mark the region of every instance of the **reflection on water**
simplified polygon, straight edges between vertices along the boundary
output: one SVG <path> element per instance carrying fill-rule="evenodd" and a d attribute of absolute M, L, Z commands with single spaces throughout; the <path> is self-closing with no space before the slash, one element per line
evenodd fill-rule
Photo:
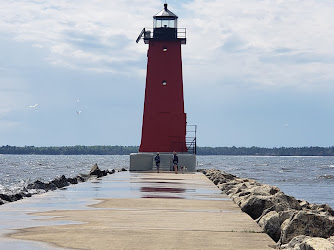
<path fill-rule="evenodd" d="M 161 187 L 141 187 L 140 190 L 142 192 L 156 192 L 173 193 L 183 193 L 187 190 L 183 188 L 177 188 Z"/>
<path fill-rule="evenodd" d="M 154 195 L 151 196 L 145 195 L 140 197 L 143 198 L 156 198 L 171 199 L 185 199 L 185 197 L 171 196 L 159 195 L 161 196 L 157 195 L 152 196 Z"/>

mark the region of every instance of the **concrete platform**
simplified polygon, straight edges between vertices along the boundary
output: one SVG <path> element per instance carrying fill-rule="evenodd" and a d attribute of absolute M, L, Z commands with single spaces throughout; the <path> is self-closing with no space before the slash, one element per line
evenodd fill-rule
<path fill-rule="evenodd" d="M 156 156 L 156 152 L 154 153 L 134 153 L 130 154 L 130 171 L 150 171 L 154 170 L 155 172 L 156 168 L 154 158 Z M 178 165 L 181 166 L 185 166 L 189 172 L 195 172 L 197 163 L 196 159 L 196 155 L 186 153 L 184 154 L 178 153 L 178 161 L 179 159 Z M 161 164 L 160 165 L 160 170 L 165 171 L 169 171 L 174 169 L 172 161 L 173 155 L 172 153 L 160 153 Z"/>
<path fill-rule="evenodd" d="M 28 247 L 31 242 L 43 242 L 49 244 L 44 246 L 50 247 L 55 246 L 67 249 L 248 249 L 270 249 L 274 243 L 247 214 L 243 213 L 235 203 L 225 195 L 221 193 L 219 189 L 201 173 L 175 174 L 170 172 L 158 173 L 147 173 L 121 172 L 90 183 L 85 183 L 71 186 L 67 189 L 28 199 L 15 204 L 15 210 L 25 214 L 25 221 L 16 221 L 11 228 L 7 225 L 8 241 L 24 244 Z M 5 205 L 0 207 L 0 218 L 10 210 L 3 209 L 8 205 L 13 208 L 14 203 Z M 34 199 L 40 203 L 31 209 Z M 52 199 L 58 200 L 58 205 L 53 206 Z M 47 207 L 44 202 L 46 198 L 50 202 Z M 44 225 L 34 225 L 36 221 Z"/>

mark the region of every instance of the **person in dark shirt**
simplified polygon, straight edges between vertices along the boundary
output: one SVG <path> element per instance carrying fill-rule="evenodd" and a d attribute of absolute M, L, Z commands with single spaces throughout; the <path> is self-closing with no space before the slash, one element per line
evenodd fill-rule
<path fill-rule="evenodd" d="M 157 169 L 157 173 L 159 173 L 160 163 L 160 157 L 159 152 L 158 152 L 155 157 L 155 159 L 154 157 Z"/>
<path fill-rule="evenodd" d="M 177 174 L 178 168 L 178 157 L 175 151 L 173 153 L 173 162 L 175 174 Z"/>

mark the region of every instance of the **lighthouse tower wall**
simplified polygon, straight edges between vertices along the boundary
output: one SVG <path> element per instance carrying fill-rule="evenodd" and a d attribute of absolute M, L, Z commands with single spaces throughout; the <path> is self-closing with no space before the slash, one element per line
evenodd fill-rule
<path fill-rule="evenodd" d="M 141 143 L 139 152 L 187 152 L 185 140 L 186 130 L 186 115 L 184 111 L 183 84 L 182 73 L 181 46 L 181 42 L 176 40 L 172 41 L 150 40 L 149 45 L 146 84 Z"/>

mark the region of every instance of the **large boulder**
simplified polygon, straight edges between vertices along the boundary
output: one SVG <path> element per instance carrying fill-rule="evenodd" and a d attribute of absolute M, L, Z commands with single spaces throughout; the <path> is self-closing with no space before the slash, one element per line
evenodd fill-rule
<path fill-rule="evenodd" d="M 212 181 L 217 185 L 218 184 L 227 182 L 228 180 L 232 180 L 237 177 L 236 176 L 231 174 L 226 173 L 219 170 L 213 169 L 211 169 L 203 172 L 207 177 L 208 178 Z"/>
<path fill-rule="evenodd" d="M 0 194 L 0 200 L 3 200 L 7 202 L 11 202 L 12 201 L 10 196 L 6 194 Z"/>
<path fill-rule="evenodd" d="M 6 202 L 11 202 L 16 201 L 22 199 L 24 198 L 22 197 L 26 197 L 26 194 L 23 192 L 17 192 L 19 193 L 5 194 L 0 194 L 0 201 L 6 201 L 1 204 L 4 204 Z"/>
<path fill-rule="evenodd" d="M 333 244 L 329 241 L 326 239 L 318 237 L 309 237 L 304 240 L 300 246 L 301 249 L 310 250 L 320 250 L 318 249 L 325 250 L 334 250 L 334 244 Z"/>
<path fill-rule="evenodd" d="M 91 175 L 85 174 L 80 174 L 76 176 L 77 181 L 80 182 L 84 182 L 88 180 L 90 176 Z"/>
<path fill-rule="evenodd" d="M 242 184 L 242 186 L 238 185 L 236 185 L 237 190 L 233 189 L 232 190 L 234 190 L 234 194 L 231 194 L 231 189 L 228 193 L 233 199 L 237 204 L 239 204 L 246 200 L 251 196 L 270 196 L 275 194 L 279 192 L 280 191 L 277 187 L 266 185 L 261 184 L 256 182 L 252 183 L 253 182 L 248 183 L 247 182 Z"/>
<path fill-rule="evenodd" d="M 56 190 L 57 188 L 52 182 L 46 183 L 43 182 L 39 180 L 37 180 L 33 183 L 28 184 L 27 189 L 41 189 L 47 191 L 52 190 Z"/>
<path fill-rule="evenodd" d="M 286 195 L 282 192 L 279 192 L 273 195 L 256 195 L 250 194 L 246 197 L 248 198 L 243 199 L 236 203 L 240 206 L 240 207 L 242 211 L 247 213 L 249 215 L 254 219 L 255 219 L 259 218 L 266 209 L 273 207 L 275 207 L 276 204 L 280 204 L 284 209 L 285 210 L 293 209 L 300 210 L 301 208 L 298 201 L 293 197 Z"/>
<path fill-rule="evenodd" d="M 96 163 L 95 163 L 92 168 L 91 167 L 90 174 L 91 176 L 95 176 L 100 177 L 105 176 L 109 173 L 108 172 L 104 170 L 100 170 L 100 169 Z"/>
<path fill-rule="evenodd" d="M 115 169 L 111 169 L 113 170 L 107 170 L 108 172 L 108 174 L 114 174 L 115 173 Z"/>
<path fill-rule="evenodd" d="M 310 204 L 310 209 L 317 213 L 322 213 L 322 214 L 334 216 L 334 210 L 327 204 L 320 204 L 322 205 L 314 204 Z"/>
<path fill-rule="evenodd" d="M 67 177 L 67 182 L 71 184 L 78 184 L 78 179 L 75 177 L 71 178 L 70 176 L 68 179 Z"/>
<path fill-rule="evenodd" d="M 222 181 L 218 184 L 217 185 L 218 188 L 224 192 L 229 195 L 233 195 L 235 193 L 238 188 L 242 188 L 239 190 L 242 190 L 249 187 L 241 180 L 235 179 L 234 180 L 230 180 L 225 182 Z"/>
<path fill-rule="evenodd" d="M 290 241 L 295 237 L 299 235 L 304 235 L 313 237 L 317 237 L 328 238 L 334 235 L 334 216 L 328 216 L 306 211 L 296 211 L 294 215 L 288 220 L 282 223 L 281 229 L 282 229 L 281 233 L 281 237 L 279 243 L 282 244 L 286 244 Z"/>
<path fill-rule="evenodd" d="M 291 217 L 295 212 L 295 210 L 289 210 L 287 211 L 283 211 L 279 212 L 275 211 L 271 211 L 267 213 L 263 216 L 258 221 L 259 226 L 276 242 L 278 242 L 281 236 L 281 226 L 283 222 Z"/>
<path fill-rule="evenodd" d="M 286 244 L 281 246 L 280 249 L 287 250 L 333 250 L 334 248 L 334 244 L 328 239 L 326 239 L 318 237 L 313 237 L 302 235 L 294 237 L 288 244 Z"/>
<path fill-rule="evenodd" d="M 68 182 L 66 177 L 65 176 L 65 175 L 60 176 L 62 177 L 58 177 L 56 178 L 52 181 L 51 182 L 54 186 L 58 188 L 62 188 L 66 186 L 69 186 L 69 182 Z"/>

